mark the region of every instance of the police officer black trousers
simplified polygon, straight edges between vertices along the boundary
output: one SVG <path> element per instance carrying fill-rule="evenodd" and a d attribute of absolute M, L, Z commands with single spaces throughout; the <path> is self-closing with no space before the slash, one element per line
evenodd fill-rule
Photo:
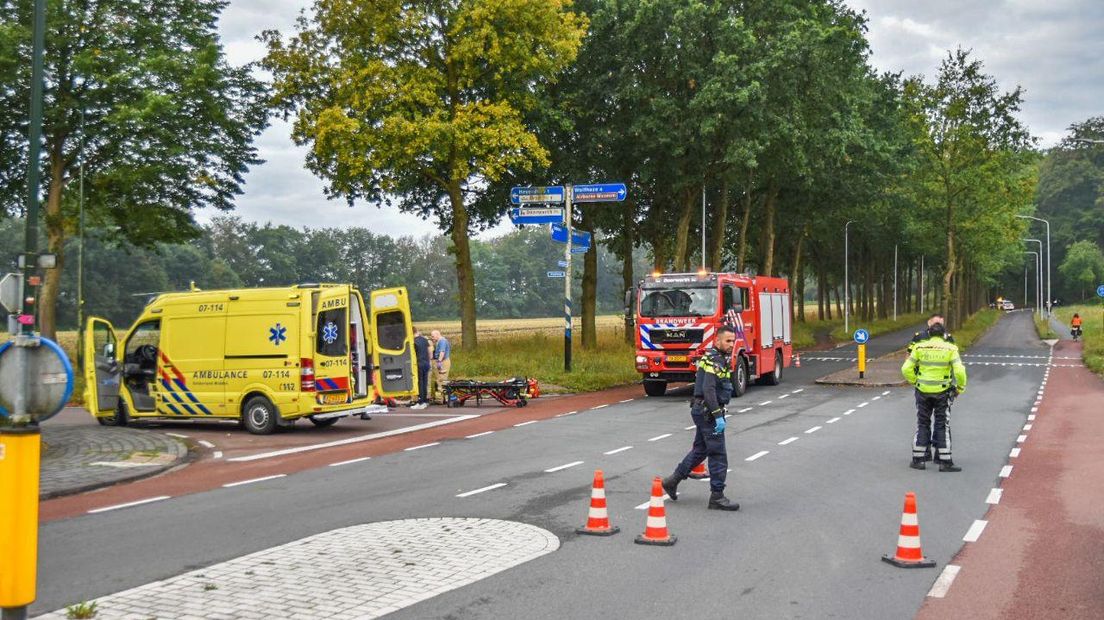
<path fill-rule="evenodd" d="M 924 461 L 928 460 L 933 450 L 935 451 L 935 462 L 940 463 L 942 471 L 956 471 L 960 469 L 953 465 L 951 448 L 950 407 L 952 400 L 952 391 L 928 394 L 916 390 L 915 395 L 915 402 L 917 410 L 917 431 L 914 439 L 912 468 L 924 469 Z"/>

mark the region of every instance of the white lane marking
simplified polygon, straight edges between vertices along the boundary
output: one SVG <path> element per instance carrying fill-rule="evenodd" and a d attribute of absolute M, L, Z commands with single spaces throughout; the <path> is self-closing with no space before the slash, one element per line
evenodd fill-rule
<path fill-rule="evenodd" d="M 800 388 L 792 391 L 791 393 L 795 394 L 800 393 L 804 391 L 804 388 Z"/>
<path fill-rule="evenodd" d="M 862 408 L 870 404 L 868 403 L 870 402 L 864 402 L 858 405 L 857 404 L 857 408 Z"/>
<path fill-rule="evenodd" d="M 628 398 L 630 399 L 625 399 L 618 402 L 620 403 L 626 403 L 631 402 L 635 399 L 632 398 Z"/>
<path fill-rule="evenodd" d="M 569 463 L 563 465 L 544 470 L 545 473 L 553 473 L 573 467 L 584 463 L 584 461 L 577 461 Z"/>
<path fill-rule="evenodd" d="M 238 486 L 286 477 L 286 474 L 277 474 L 273 475 L 225 484 L 221 485 L 225 488 L 230 488 Z"/>
<path fill-rule="evenodd" d="M 1029 424 L 1025 424 L 1023 428 L 1024 431 L 1030 431 L 1032 428 L 1032 424 L 1028 423 Z"/>
<path fill-rule="evenodd" d="M 765 406 L 772 403 L 773 402 L 772 400 L 768 400 L 761 403 L 760 402 L 758 406 Z"/>
<path fill-rule="evenodd" d="M 892 392 L 889 390 L 887 390 L 883 392 L 882 391 L 881 396 L 886 396 L 890 394 Z"/>
<path fill-rule="evenodd" d="M 649 500 L 639 505 L 633 508 L 637 510 L 642 510 L 646 509 L 650 506 L 651 500 Z M 663 500 L 666 501 L 671 499 L 667 494 L 663 494 Z"/>
<path fill-rule="evenodd" d="M 1028 415 L 1027 420 L 1029 421 L 1033 421 L 1036 419 L 1036 415 L 1032 414 L 1030 415 Z"/>
<path fill-rule="evenodd" d="M 857 410 L 853 409 L 848 409 L 850 410 L 845 411 L 842 415 L 846 416 L 851 414 L 855 412 Z"/>
<path fill-rule="evenodd" d="M 803 432 L 807 433 L 805 434 L 810 434 L 815 432 L 821 429 L 823 427 L 821 426 L 815 426 Z"/>
<path fill-rule="evenodd" d="M 576 414 L 579 411 L 569 411 L 571 412 L 567 412 L 559 414 L 553 417 L 562 417 Z"/>
<path fill-rule="evenodd" d="M 512 425 L 515 427 L 520 427 L 529 425 L 538 422 L 538 420 L 532 420 Z"/>
<path fill-rule="evenodd" d="M 479 415 L 462 415 L 454 418 L 439 420 L 393 430 L 312 445 L 284 449 L 263 453 L 226 459 L 230 462 L 246 462 L 333 447 L 352 444 L 370 440 L 394 436 L 464 421 L 480 417 Z"/>
<path fill-rule="evenodd" d="M 696 425 L 690 425 L 692 426 L 685 427 L 684 430 L 694 430 L 697 428 Z"/>
<path fill-rule="evenodd" d="M 928 593 L 928 597 L 939 598 L 944 598 L 952 584 L 960 569 L 960 566 L 948 564 L 944 569 Z"/>
<path fill-rule="evenodd" d="M 1027 437 L 1027 435 L 1019 435 L 1017 439 L 1017 443 L 1022 443 L 1026 441 Z"/>
<path fill-rule="evenodd" d="M 591 408 L 591 410 L 595 410 L 607 407 L 610 406 L 607 404 L 603 404 Z"/>
<path fill-rule="evenodd" d="M 1032 413 L 1037 413 L 1038 411 L 1038 407 L 1032 407 L 1031 410 Z"/>
<path fill-rule="evenodd" d="M 205 440 L 200 440 L 198 443 L 204 447 L 209 448 L 207 449 L 212 449 L 216 446 L 215 445 L 209 441 Z"/>
<path fill-rule="evenodd" d="M 828 419 L 826 423 L 829 424 L 835 423 L 841 419 L 840 417 L 835 417 L 835 418 Z"/>
<path fill-rule="evenodd" d="M 188 435 L 181 434 L 177 433 L 166 432 L 165 434 L 169 436 L 170 436 L 183 439 L 188 437 Z"/>
<path fill-rule="evenodd" d="M 976 542 L 980 537 L 988 522 L 984 520 L 975 520 L 974 522 L 968 530 L 963 539 L 966 542 Z"/>
<path fill-rule="evenodd" d="M 141 500 L 115 505 L 89 510 L 86 512 L 89 514 L 93 514 L 141 505 L 159 501 L 171 498 L 167 496 L 158 496 Z"/>
<path fill-rule="evenodd" d="M 493 433 L 496 431 L 491 430 L 490 431 L 486 431 L 467 436 L 464 438 L 471 439 L 488 435 Z"/>
<path fill-rule="evenodd" d="M 876 401 L 882 398 L 881 397 L 880 395 L 872 398 L 871 401 Z"/>
<path fill-rule="evenodd" d="M 668 434 L 664 434 L 648 439 L 649 442 L 653 442 L 656 441 L 669 437 L 673 434 L 669 433 L 666 433 Z"/>
<path fill-rule="evenodd" d="M 749 407 L 738 410 L 738 413 L 745 413 L 753 409 L 751 408 L 753 407 Z"/>
<path fill-rule="evenodd" d="M 1010 454 L 1009 453 L 1010 458 L 1015 458 L 1019 456 L 1021 451 L 1019 447 L 1011 449 Z"/>
<path fill-rule="evenodd" d="M 632 449 L 634 446 L 625 446 L 620 448 L 609 451 L 602 453 L 605 455 L 611 455 L 615 454 Z"/>
<path fill-rule="evenodd" d="M 998 488 L 992 488 L 989 493 L 985 501 L 987 504 L 994 505 L 999 504 L 1002 496 L 1002 489 Z"/>
<path fill-rule="evenodd" d="M 507 485 L 507 483 L 503 482 L 490 485 L 485 487 L 462 493 L 456 495 L 457 498 L 463 498 L 467 497 L 491 490 L 503 487 Z"/>
<path fill-rule="evenodd" d="M 404 451 L 413 451 L 429 447 L 440 445 L 440 442 L 434 442 L 410 447 L 404 449 Z"/>
<path fill-rule="evenodd" d="M 219 459 L 223 458 L 223 452 L 221 451 L 216 451 L 212 454 L 214 459 Z"/>
<path fill-rule="evenodd" d="M 754 461 L 770 453 L 768 451 L 764 450 L 746 458 L 745 461 L 749 462 Z"/>
<path fill-rule="evenodd" d="M 336 467 L 365 461 L 370 460 L 370 457 L 362 457 L 333 463 L 332 463 L 327 466 L 331 467 Z"/>
<path fill-rule="evenodd" d="M 791 437 L 778 443 L 778 445 L 784 446 L 794 442 L 794 441 L 798 441 L 799 437 Z"/>
<path fill-rule="evenodd" d="M 791 395 L 789 394 L 784 394 L 778 397 L 776 398 L 779 400 L 787 398 Z"/>
<path fill-rule="evenodd" d="M 1013 465 L 1006 465 L 1000 470 L 999 477 L 1004 478 L 1008 478 L 1011 474 L 1013 469 Z"/>

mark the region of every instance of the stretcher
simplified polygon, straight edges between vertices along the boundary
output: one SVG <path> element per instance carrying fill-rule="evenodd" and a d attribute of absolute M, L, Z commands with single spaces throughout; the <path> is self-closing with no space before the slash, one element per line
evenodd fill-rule
<path fill-rule="evenodd" d="M 456 380 L 447 382 L 443 387 L 444 396 L 448 407 L 461 407 L 468 401 L 474 399 L 477 407 L 481 404 L 484 399 L 492 398 L 505 406 L 524 407 L 528 404 L 528 399 L 539 397 L 539 389 L 536 379 L 530 379 L 519 377 L 514 377 L 498 382 L 486 382 L 470 380 Z"/>

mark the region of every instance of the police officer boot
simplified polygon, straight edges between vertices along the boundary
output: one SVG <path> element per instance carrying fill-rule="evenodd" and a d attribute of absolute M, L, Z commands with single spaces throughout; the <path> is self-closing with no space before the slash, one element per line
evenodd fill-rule
<path fill-rule="evenodd" d="M 673 474 L 663 479 L 661 484 L 666 493 L 672 501 L 677 501 L 678 498 L 677 491 L 678 484 L 682 481 L 676 474 Z"/>
<path fill-rule="evenodd" d="M 951 459 L 941 459 L 939 469 L 940 472 L 958 472 L 963 471 L 961 467 L 955 465 Z"/>
<path fill-rule="evenodd" d="M 925 459 L 921 457 L 913 457 L 911 462 L 909 466 L 914 469 L 921 470 L 926 470 Z"/>
<path fill-rule="evenodd" d="M 724 496 L 723 492 L 712 492 L 708 504 L 708 509 L 722 510 L 727 511 L 735 511 L 739 510 L 739 504 L 731 501 Z"/>

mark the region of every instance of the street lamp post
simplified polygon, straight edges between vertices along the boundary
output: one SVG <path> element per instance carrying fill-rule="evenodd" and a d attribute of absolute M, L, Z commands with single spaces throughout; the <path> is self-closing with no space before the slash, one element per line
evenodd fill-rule
<path fill-rule="evenodd" d="M 1051 303 L 1053 299 L 1051 292 L 1052 277 L 1051 264 L 1050 227 L 1049 221 L 1045 219 L 1026 215 L 1016 215 L 1017 218 L 1033 220 L 1043 222 L 1046 226 L 1046 286 L 1047 292 L 1046 311 L 1049 316 Z"/>
<path fill-rule="evenodd" d="M 1041 259 L 1043 251 L 1043 244 L 1041 240 L 1029 238 L 1023 238 L 1022 241 L 1027 242 L 1038 243 L 1040 259 Z M 1043 315 L 1043 309 L 1041 295 L 1041 290 L 1040 295 L 1038 311 L 1041 318 Z M 1048 294 L 1049 296 L 1049 289 Z"/>
<path fill-rule="evenodd" d="M 1037 303 L 1041 298 L 1041 282 L 1040 284 L 1041 276 L 1040 274 L 1041 270 L 1041 258 L 1040 253 L 1032 251 L 1024 251 L 1025 254 L 1030 254 L 1035 257 L 1036 267 L 1036 287 L 1037 293 L 1036 297 Z"/>
<path fill-rule="evenodd" d="M 898 267 L 898 245 L 895 243 L 894 250 L 894 269 L 893 292 L 894 297 L 893 304 L 893 321 L 896 322 L 897 318 L 897 298 L 898 294 L 897 289 Z"/>
<path fill-rule="evenodd" d="M 845 326 L 845 333 L 850 333 L 849 326 L 849 264 L 849 245 L 848 228 L 853 221 L 850 220 L 845 223 L 845 279 L 844 302 Z"/>

